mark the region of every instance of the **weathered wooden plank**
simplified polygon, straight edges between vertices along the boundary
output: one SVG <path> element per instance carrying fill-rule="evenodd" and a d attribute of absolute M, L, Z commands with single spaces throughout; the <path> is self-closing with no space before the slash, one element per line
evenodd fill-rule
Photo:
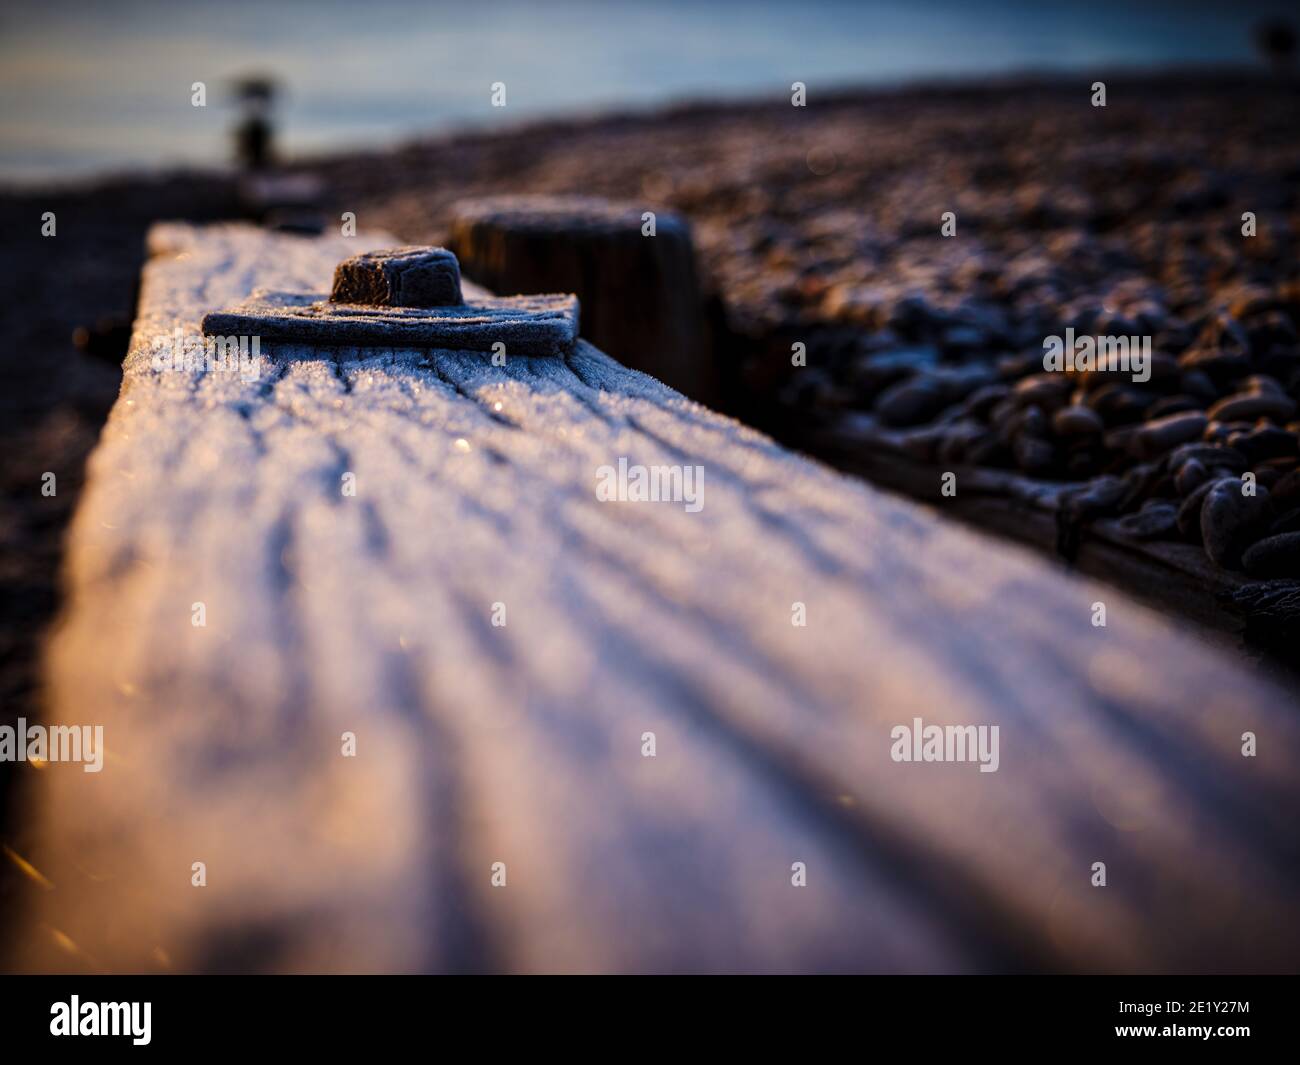
<path fill-rule="evenodd" d="M 68 606 L 47 660 L 52 722 L 104 724 L 109 758 L 101 774 L 50 764 L 38 779 L 43 846 L 29 857 L 54 887 L 37 895 L 20 957 L 32 969 L 659 970 L 1286 969 L 1297 959 L 1297 718 L 1283 695 L 1132 601 L 801 459 L 581 343 L 567 358 L 518 358 L 496 368 L 479 353 L 268 348 L 261 378 L 154 370 L 150 343 L 263 286 L 308 291 L 326 286 L 336 261 L 368 244 L 178 226 L 156 229 L 123 390 L 97 451 L 68 547 Z M 999 768 L 891 761 L 891 728 L 925 723 L 999 726 Z M 598 467 L 631 463 L 702 465 L 705 505 L 597 501 Z M 1245 730 L 1259 735 L 1258 757 L 1240 756 Z M 207 887 L 191 886 L 192 862 L 206 862 Z M 342 733 L 356 733 L 357 757 L 340 756 Z M 1089 885 L 1096 861 L 1107 862 L 1107 887 Z M 807 887 L 791 886 L 793 862 L 806 862 Z M 1095 601 L 1107 603 L 1107 627 L 1092 626 Z M 506 863 L 506 886 L 491 885 L 492 863 Z M 644 732 L 655 733 L 657 756 L 642 757 Z M 792 626 L 793 603 L 806 605 L 807 626 Z"/>

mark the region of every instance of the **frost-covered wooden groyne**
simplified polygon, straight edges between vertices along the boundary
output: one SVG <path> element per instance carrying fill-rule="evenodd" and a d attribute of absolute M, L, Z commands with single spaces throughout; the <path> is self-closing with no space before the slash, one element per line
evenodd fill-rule
<path fill-rule="evenodd" d="M 318 291 L 361 239 L 305 240 L 245 228 L 155 229 L 123 390 L 96 453 L 69 545 L 66 608 L 47 661 L 51 722 L 104 725 L 103 772 L 52 764 L 37 776 L 38 846 L 26 857 L 39 872 L 18 958 L 29 969 L 178 970 L 1250 970 L 1294 967 L 1300 719 L 1281 693 L 1122 596 L 806 461 L 581 343 L 564 357 L 491 359 L 483 352 L 265 347 L 259 372 L 160 369 L 153 338 L 196 334 L 203 314 L 236 303 L 257 287 Z M 702 505 L 597 498 L 602 469 L 621 464 L 702 469 Z M 895 761 L 929 725 L 975 742 L 964 761 Z"/>

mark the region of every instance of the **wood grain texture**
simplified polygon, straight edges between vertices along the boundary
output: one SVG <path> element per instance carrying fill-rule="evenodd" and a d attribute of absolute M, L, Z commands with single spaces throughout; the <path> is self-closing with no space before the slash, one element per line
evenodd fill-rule
<path fill-rule="evenodd" d="M 155 229 L 124 386 L 97 451 L 69 543 L 66 610 L 48 657 L 51 722 L 104 724 L 109 758 L 99 775 L 56 764 L 38 774 L 43 848 L 28 856 L 49 880 L 25 922 L 20 962 L 31 969 L 884 971 L 1290 969 L 1296 964 L 1300 723 L 1284 696 L 1133 601 L 802 459 L 581 343 L 567 358 L 518 358 L 497 369 L 479 354 L 444 351 L 271 349 L 261 377 L 154 371 L 149 343 L 257 287 L 322 289 L 339 259 L 374 243 L 278 237 L 247 228 Z M 892 762 L 890 728 L 916 718 L 1001 727 L 1000 768 Z M 596 469 L 623 456 L 633 463 L 703 465 L 705 506 L 596 501 Z M 1258 733 L 1259 757 L 1240 757 L 1242 731 Z M 1107 862 L 1108 887 L 1090 887 L 1092 862 Z M 340 757 L 342 732 L 356 732 L 358 757 Z M 207 863 L 207 887 L 191 887 L 193 861 Z M 807 887 L 790 885 L 794 861 L 807 863 Z M 793 602 L 806 603 L 807 627 L 791 626 Z M 1090 624 L 1096 600 L 1107 603 L 1107 627 Z M 657 757 L 641 757 L 644 732 L 656 733 Z M 192 603 L 206 604 L 207 627 L 191 625 Z M 506 887 L 489 883 L 496 861 L 507 863 Z M 355 473 L 357 496 L 341 495 L 342 473 Z M 493 603 L 506 604 L 507 625 L 492 627 Z"/>

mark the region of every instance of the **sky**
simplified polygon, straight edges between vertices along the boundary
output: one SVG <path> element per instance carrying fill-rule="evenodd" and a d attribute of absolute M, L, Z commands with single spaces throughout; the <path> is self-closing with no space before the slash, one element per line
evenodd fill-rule
<path fill-rule="evenodd" d="M 277 116 L 290 154 L 389 144 L 451 126 L 487 126 L 542 116 L 650 106 L 683 99 L 788 93 L 791 81 L 804 81 L 812 94 L 827 87 L 983 77 L 1026 70 L 1067 71 L 1188 64 L 1255 63 L 1250 28 L 1263 13 L 1288 11 L 1288 5 L 1265 3 L 1144 3 L 1103 0 L 1004 0 L 862 0 L 665 0 L 421 3 L 404 0 L 241 0 L 187 4 L 172 0 L 8 0 L 0 10 L 0 180 L 30 182 L 176 164 L 215 165 L 227 160 L 232 115 L 227 89 L 231 79 L 247 72 L 273 72 L 288 89 Z M 200 80 L 208 87 L 207 107 L 192 107 L 191 86 Z M 491 107 L 492 83 L 505 82 L 507 107 Z"/>

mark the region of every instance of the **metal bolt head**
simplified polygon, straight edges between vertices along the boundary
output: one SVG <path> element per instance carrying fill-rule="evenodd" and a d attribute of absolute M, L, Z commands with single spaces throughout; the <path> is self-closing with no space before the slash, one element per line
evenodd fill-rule
<path fill-rule="evenodd" d="M 442 248 L 408 247 L 366 253 L 343 260 L 335 269 L 331 302 L 377 306 L 424 308 L 457 306 L 463 303 L 458 262 L 454 253 Z"/>

